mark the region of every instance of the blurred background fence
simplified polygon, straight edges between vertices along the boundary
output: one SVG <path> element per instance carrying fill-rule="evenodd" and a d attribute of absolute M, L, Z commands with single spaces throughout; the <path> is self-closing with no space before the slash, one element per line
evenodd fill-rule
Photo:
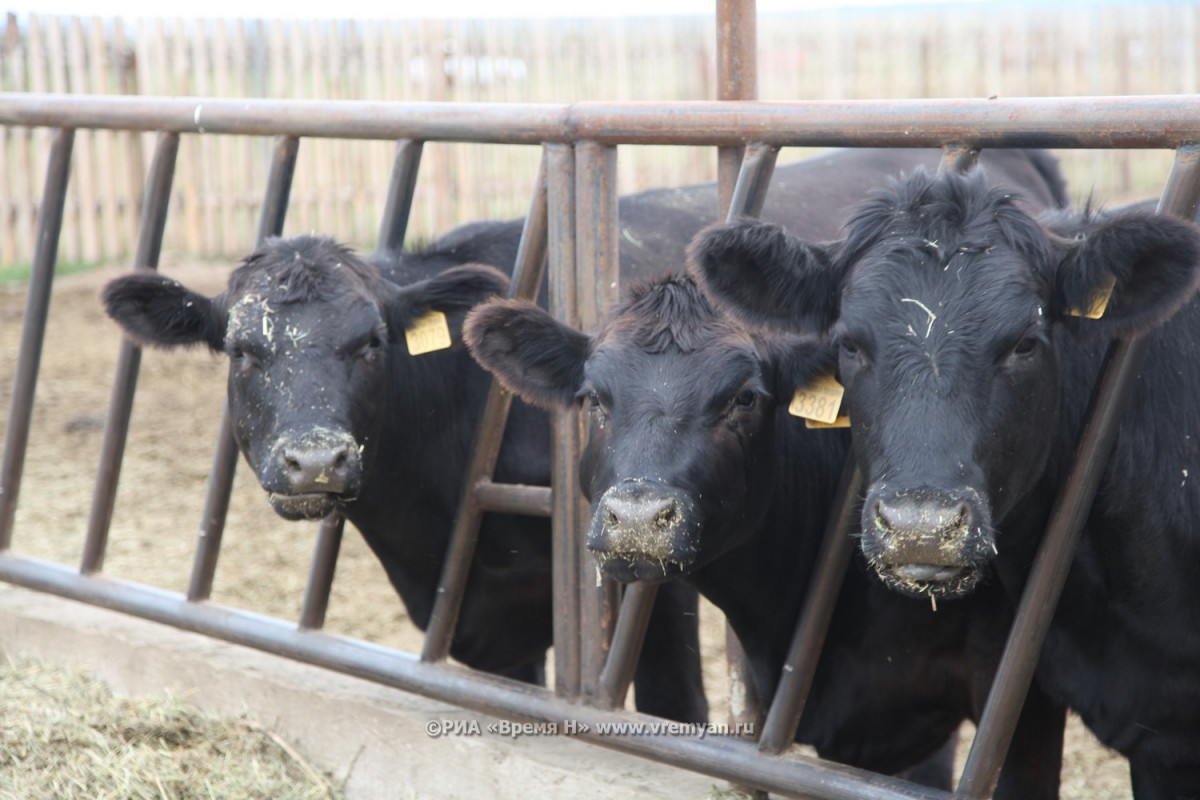
<path fill-rule="evenodd" d="M 554 102 L 589 100 L 698 100 L 715 98 L 714 24 L 707 4 L 696 17 L 433 21 L 340 21 L 141 19 L 7 16 L 0 55 L 0 91 L 383 100 Z M 1197 88 L 1197 3 L 994 3 L 759 15 L 759 96 L 766 100 L 1192 93 Z M 183 138 L 164 250 L 171 256 L 234 258 L 252 245 L 271 142 L 254 138 L 194 135 Z M 111 261 L 132 253 L 150 135 L 80 131 L 59 258 L 80 262 Z M 527 204 L 539 155 L 535 147 L 428 143 L 410 229 L 412 237 L 423 240 L 471 218 L 520 216 Z M 394 150 L 393 143 L 307 140 L 301 146 L 287 228 L 290 232 L 321 231 L 369 248 L 381 213 Z M 0 129 L 0 265 L 30 261 L 50 133 L 44 130 Z M 1063 152 L 1074 197 L 1113 203 L 1157 194 L 1171 160 L 1167 152 Z M 620 191 L 715 179 L 715 154 L 710 150 L 656 147 L 621 148 Z M 784 150 L 781 163 L 810 153 Z"/>

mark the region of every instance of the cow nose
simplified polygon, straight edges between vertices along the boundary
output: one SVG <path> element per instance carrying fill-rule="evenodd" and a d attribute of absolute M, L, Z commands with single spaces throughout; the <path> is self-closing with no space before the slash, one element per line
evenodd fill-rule
<path fill-rule="evenodd" d="M 660 530 L 669 527 L 676 519 L 679 512 L 676 498 L 651 496 L 631 497 L 614 496 L 605 498 L 603 509 L 606 524 L 614 529 L 639 530 Z"/>
<path fill-rule="evenodd" d="M 315 446 L 292 445 L 281 448 L 280 457 L 291 492 L 295 494 L 316 493 L 341 494 L 346 492 L 352 476 L 357 468 L 357 450 L 345 442 L 333 445 Z"/>
<path fill-rule="evenodd" d="M 696 516 L 684 494 L 674 488 L 645 479 L 630 479 L 609 488 L 596 504 L 586 543 L 595 555 L 663 562 L 687 563 L 695 557 L 697 526 Z"/>
<path fill-rule="evenodd" d="M 875 503 L 874 516 L 877 527 L 895 536 L 917 536 L 935 538 L 941 542 L 948 542 L 961 537 L 969 530 L 968 520 L 969 508 L 966 501 L 945 500 L 929 496 L 898 495 L 891 497 L 881 497 Z"/>

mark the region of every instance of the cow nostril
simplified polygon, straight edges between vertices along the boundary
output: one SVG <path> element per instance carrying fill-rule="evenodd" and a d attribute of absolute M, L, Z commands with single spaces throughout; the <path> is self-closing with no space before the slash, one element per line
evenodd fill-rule
<path fill-rule="evenodd" d="M 677 515 L 675 504 L 673 503 L 659 511 L 655 518 L 656 525 L 663 527 L 667 527 L 673 522 Z"/>
<path fill-rule="evenodd" d="M 348 457 L 348 451 L 344 449 L 337 453 L 333 463 L 333 468 L 336 470 L 342 470 L 346 468 Z"/>
<path fill-rule="evenodd" d="M 298 458 L 290 454 L 285 453 L 283 457 L 284 464 L 288 471 L 293 472 L 299 472 L 302 470 L 302 466 Z"/>
<path fill-rule="evenodd" d="M 606 510 L 605 520 L 607 524 L 614 527 L 620 524 L 620 520 L 616 513 L 610 508 Z"/>

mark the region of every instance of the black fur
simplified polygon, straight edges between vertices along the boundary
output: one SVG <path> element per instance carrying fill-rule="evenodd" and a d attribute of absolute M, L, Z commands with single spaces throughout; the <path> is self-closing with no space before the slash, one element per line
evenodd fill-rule
<path fill-rule="evenodd" d="M 1056 494 L 1064 479 L 1110 336 L 1147 333 L 1147 353 L 1042 654 L 1037 683 L 1055 699 L 1076 709 L 1101 741 L 1127 755 L 1138 800 L 1200 796 L 1200 663 L 1200 584 L 1195 579 L 1200 550 L 1194 522 L 1200 518 L 1200 486 L 1189 478 L 1200 458 L 1200 309 L 1193 297 L 1200 274 L 1200 233 L 1193 224 L 1137 208 L 1078 216 L 1058 212 L 1038 221 L 977 175 L 932 177 L 917 174 L 863 208 L 851 223 L 831 265 L 841 288 L 833 334 L 854 431 L 854 448 L 869 485 L 863 513 L 863 546 L 886 581 L 905 592 L 954 595 L 971 586 L 1000 587 L 1016 602 Z M 1099 321 L 1070 316 L 1110 275 L 1116 282 L 1107 310 Z M 906 578 L 916 564 L 924 576 L 963 563 L 966 570 L 933 587 Z M 939 529 L 938 554 L 924 544 L 939 513 L 960 527 Z M 811 330 L 812 318 L 795 320 L 796 330 Z M 769 309 L 782 301 L 762 299 Z"/>

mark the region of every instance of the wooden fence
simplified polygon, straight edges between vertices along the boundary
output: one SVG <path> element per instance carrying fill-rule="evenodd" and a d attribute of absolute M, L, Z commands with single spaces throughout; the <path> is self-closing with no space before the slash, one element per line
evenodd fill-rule
<path fill-rule="evenodd" d="M 709 16 L 662 18 L 432 21 L 140 20 L 9 15 L 0 54 L 0 91 L 383 100 L 566 102 L 581 100 L 711 99 L 715 97 L 714 23 Z M 1017 4 L 762 15 L 759 22 L 759 96 L 766 100 L 807 99 L 1189 93 L 1197 88 L 1197 5 L 1189 3 L 1078 4 L 1043 6 Z M 184 137 L 164 249 L 169 256 L 238 257 L 252 243 L 271 142 L 246 138 L 195 135 Z M 136 134 L 81 131 L 76 140 L 70 200 L 60 253 L 68 261 L 112 261 L 131 254 L 149 144 Z M 415 238 L 427 238 L 467 219 L 519 216 L 528 201 L 538 156 L 537 148 L 431 143 L 427 147 L 410 230 Z M 328 232 L 360 246 L 370 246 L 381 211 L 394 148 L 389 142 L 307 141 L 301 150 L 287 230 Z M 48 144 L 48 132 L 0 128 L 0 265 L 30 261 Z M 1114 202 L 1158 193 L 1170 162 L 1170 154 L 1105 152 L 1063 154 L 1074 194 Z M 619 179 L 622 191 L 714 179 L 715 156 L 693 148 L 622 148 Z M 785 151 L 781 161 L 807 155 Z"/>

